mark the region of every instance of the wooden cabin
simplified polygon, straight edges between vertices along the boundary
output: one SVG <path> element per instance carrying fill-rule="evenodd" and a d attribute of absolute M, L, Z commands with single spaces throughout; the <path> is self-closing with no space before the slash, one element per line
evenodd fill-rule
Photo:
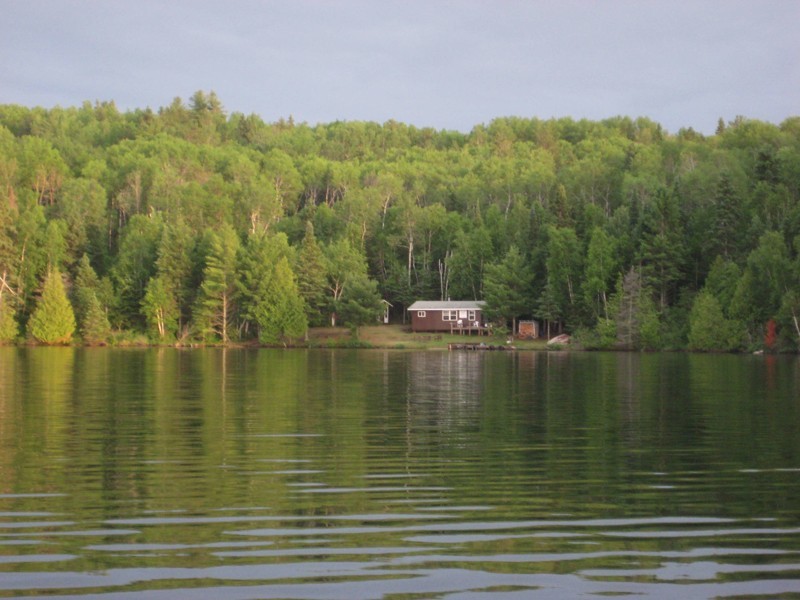
<path fill-rule="evenodd" d="M 407 308 L 411 318 L 411 326 L 413 332 L 432 332 L 475 333 L 479 334 L 488 333 L 489 329 L 485 323 L 483 313 L 485 302 L 469 300 L 465 301 L 417 301 Z"/>

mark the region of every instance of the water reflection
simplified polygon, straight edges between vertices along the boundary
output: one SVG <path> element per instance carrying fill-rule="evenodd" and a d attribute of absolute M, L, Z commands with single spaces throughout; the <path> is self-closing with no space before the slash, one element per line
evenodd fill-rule
<path fill-rule="evenodd" d="M 390 595 L 524 598 L 608 594 L 633 594 L 667 598 L 800 593 L 800 380 L 796 358 L 625 354 L 329 351 L 20 349 L 0 347 L 0 596 L 83 598 L 125 593 L 132 598 L 376 598 Z"/>

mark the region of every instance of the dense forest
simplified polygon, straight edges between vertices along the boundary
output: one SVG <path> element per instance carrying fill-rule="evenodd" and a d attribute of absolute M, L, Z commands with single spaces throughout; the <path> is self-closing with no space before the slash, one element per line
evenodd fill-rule
<path fill-rule="evenodd" d="M 603 120 L 500 118 L 466 133 L 420 128 L 396 122 L 337 122 L 313 126 L 288 119 L 268 124 L 256 115 L 227 114 L 215 93 L 196 92 L 187 103 L 177 97 L 168 107 L 120 112 L 112 101 L 55 109 L 0 105 L 0 341 L 127 343 L 144 338 L 160 343 L 226 343 L 251 340 L 273 345 L 302 340 L 308 327 L 335 324 L 353 327 L 374 322 L 388 300 L 394 322 L 404 322 L 405 308 L 418 299 L 482 299 L 499 327 L 513 328 L 518 318 L 537 318 L 546 333 L 568 331 L 587 348 L 797 351 L 800 335 L 800 116 L 776 125 L 742 117 L 719 123 L 713 137 L 686 128 L 671 134 L 650 119 L 619 117 Z"/>

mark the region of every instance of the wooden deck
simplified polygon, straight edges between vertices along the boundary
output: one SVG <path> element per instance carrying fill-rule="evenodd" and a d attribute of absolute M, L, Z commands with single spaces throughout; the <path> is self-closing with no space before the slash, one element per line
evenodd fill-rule
<path fill-rule="evenodd" d="M 459 326 L 456 324 L 451 324 L 450 329 L 450 334 L 467 335 L 472 336 L 473 333 L 479 336 L 487 335 L 488 336 L 492 335 L 492 328 L 488 326 Z"/>

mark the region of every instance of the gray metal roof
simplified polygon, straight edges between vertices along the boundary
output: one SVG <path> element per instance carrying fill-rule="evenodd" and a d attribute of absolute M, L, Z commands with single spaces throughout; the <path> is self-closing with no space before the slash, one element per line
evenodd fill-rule
<path fill-rule="evenodd" d="M 451 310 L 455 309 L 474 310 L 482 310 L 485 305 L 485 301 L 464 300 L 460 301 L 417 301 L 408 307 L 408 310 Z"/>

